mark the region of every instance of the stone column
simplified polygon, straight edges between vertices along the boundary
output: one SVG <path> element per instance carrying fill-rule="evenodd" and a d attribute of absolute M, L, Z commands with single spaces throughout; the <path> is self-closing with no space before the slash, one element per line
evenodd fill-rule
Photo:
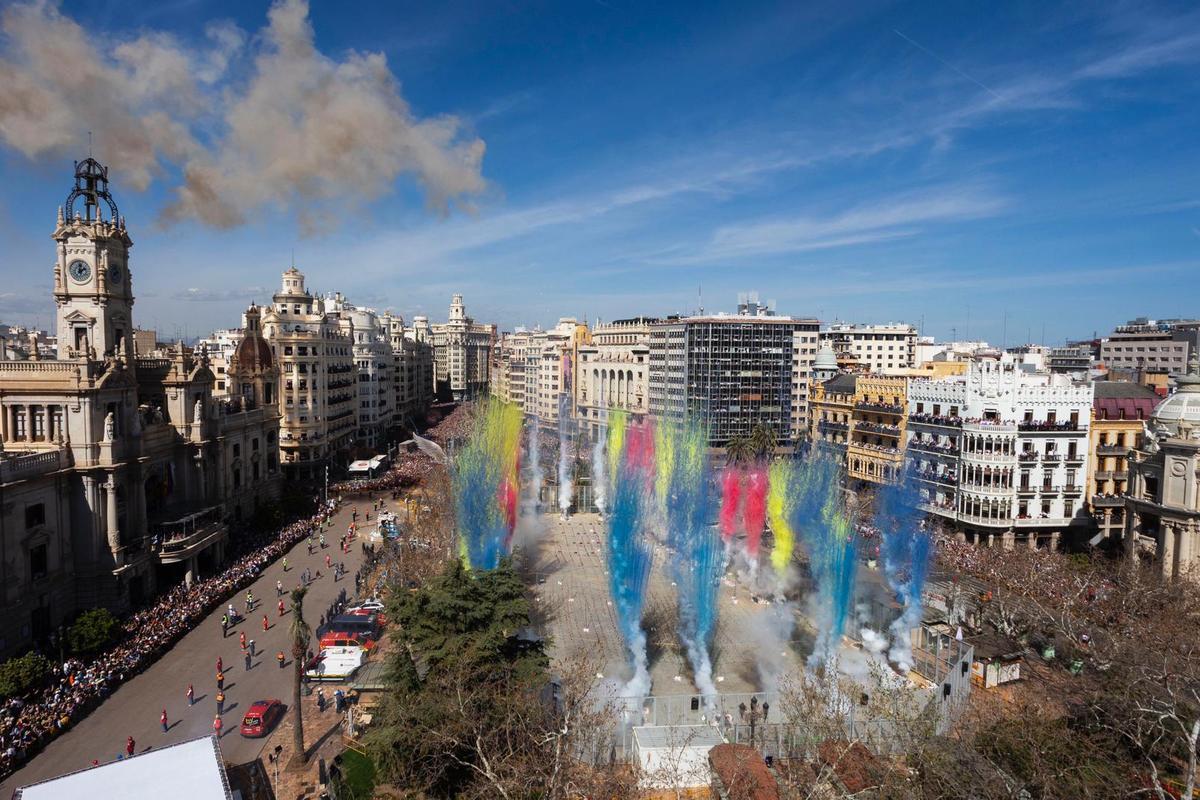
<path fill-rule="evenodd" d="M 1132 559 L 1136 558 L 1138 530 L 1140 526 L 1140 513 L 1131 509 L 1127 509 L 1125 521 L 1125 535 L 1124 533 L 1126 554 L 1128 558 Z"/>
<path fill-rule="evenodd" d="M 117 488 L 115 475 L 110 475 L 109 481 L 103 485 L 106 491 L 106 517 L 107 539 L 111 551 L 116 557 L 121 545 L 118 511 Z"/>
<path fill-rule="evenodd" d="M 1161 563 L 1162 574 L 1168 578 L 1174 575 L 1175 540 L 1175 526 L 1164 522 L 1160 520 L 1158 536 L 1158 557 Z"/>
<path fill-rule="evenodd" d="M 10 430 L 9 417 L 10 407 L 0 407 L 0 442 L 5 443 L 10 442 Z M 0 349 L 0 357 L 1 359 L 4 353 Z M 0 348 L 4 346 L 0 343 Z"/>
<path fill-rule="evenodd" d="M 1010 528 L 1004 532 L 1002 536 L 1002 545 L 1004 550 L 1012 550 L 1015 545 L 1015 531 L 1011 528 Z"/>
<path fill-rule="evenodd" d="M 185 584 L 189 589 L 193 584 L 197 578 L 196 574 L 198 567 L 196 556 L 193 555 L 187 559 L 186 563 Z"/>
<path fill-rule="evenodd" d="M 1050 538 L 1050 550 L 1055 552 L 1058 550 L 1059 542 L 1061 536 L 1061 532 L 1056 530 L 1051 533 Z"/>

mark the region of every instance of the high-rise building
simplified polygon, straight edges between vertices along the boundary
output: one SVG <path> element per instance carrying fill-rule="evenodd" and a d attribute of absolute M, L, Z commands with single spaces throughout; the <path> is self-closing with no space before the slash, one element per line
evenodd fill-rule
<path fill-rule="evenodd" d="M 851 359 L 864 372 L 884 373 L 889 370 L 904 369 L 917 366 L 917 332 L 914 326 L 906 324 L 867 324 L 833 323 L 819 333 L 821 342 L 828 342 L 840 360 Z"/>
<path fill-rule="evenodd" d="M 1115 328 L 1113 332 L 1101 341 L 1100 358 L 1110 370 L 1132 371 L 1137 370 L 1163 370 L 1175 373 L 1184 373 L 1191 353 L 1196 352 L 1200 337 L 1200 320 L 1183 320 L 1179 319 L 1157 320 L 1138 318 Z"/>
<path fill-rule="evenodd" d="M 1025 371 L 1008 354 L 1000 359 L 976 359 L 965 376 L 934 379 L 913 378 L 909 381 L 906 460 L 928 511 L 950 522 L 966 537 L 989 542 L 998 537 L 1009 545 L 1019 537 L 1032 546 L 1044 538 L 1053 546 L 1070 526 L 1087 524 L 1083 495 L 1085 491 L 1093 385 L 1072 382 L 1067 376 Z"/>
<path fill-rule="evenodd" d="M 669 318 L 651 326 L 649 337 L 649 412 L 655 416 L 678 419 L 690 414 L 708 428 L 710 446 L 723 448 L 734 437 L 748 436 L 756 425 L 763 424 L 773 429 L 780 446 L 790 447 L 804 433 L 793 428 L 796 370 L 794 362 L 795 333 L 818 333 L 818 320 L 779 316 L 756 305 L 754 313 L 724 314 Z"/>
<path fill-rule="evenodd" d="M 496 336 L 495 325 L 478 323 L 467 315 L 462 295 L 456 294 L 452 296 L 447 323 L 432 325 L 430 339 L 433 346 L 435 370 L 435 389 L 451 393 L 455 400 L 471 399 L 487 392 L 492 345 Z"/>

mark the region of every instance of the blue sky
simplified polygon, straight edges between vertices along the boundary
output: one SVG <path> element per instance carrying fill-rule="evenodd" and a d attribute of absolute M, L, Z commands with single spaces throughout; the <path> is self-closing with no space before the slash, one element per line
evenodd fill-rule
<path fill-rule="evenodd" d="M 340 290 L 362 304 L 443 318 L 451 292 L 461 291 L 473 316 L 509 327 L 576 315 L 591 319 L 694 310 L 700 288 L 707 309 L 730 309 L 739 291 L 754 289 L 784 312 L 850 320 L 923 322 L 927 334 L 1017 341 L 1086 336 L 1134 316 L 1200 316 L 1200 10 L 1189 4 L 648 4 L 614 0 L 549 3 L 285 3 L 113 2 L 65 6 L 7 5 L 0 47 L 0 220 L 7 248 L 0 262 L 0 320 L 46 324 L 51 318 L 52 216 L 70 188 L 70 159 L 85 154 L 88 129 L 96 130 L 96 156 L 112 166 L 116 195 L 132 231 L 136 320 L 169 336 L 235 325 L 249 300 L 265 301 L 292 257 L 316 290 Z"/>

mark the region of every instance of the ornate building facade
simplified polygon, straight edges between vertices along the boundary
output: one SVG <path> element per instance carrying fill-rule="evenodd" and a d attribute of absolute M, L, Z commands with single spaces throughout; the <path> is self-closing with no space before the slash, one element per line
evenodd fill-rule
<path fill-rule="evenodd" d="M 452 297 L 447 323 L 431 325 L 430 339 L 433 349 L 435 370 L 434 379 L 436 390 L 448 392 L 457 401 L 484 395 L 488 388 L 492 345 L 496 337 L 495 325 L 478 323 L 467 315 L 462 296 L 457 294 Z"/>
<path fill-rule="evenodd" d="M 0 568 L 4 613 L 0 621 L 0 654 L 9 654 L 46 637 L 81 609 L 105 605 L 119 611 L 143 603 L 160 585 L 215 568 L 227 539 L 219 445 L 224 417 L 212 397 L 214 379 L 204 352 L 191 352 L 181 345 L 156 357 L 137 355 L 134 344 L 133 295 L 129 255 L 133 242 L 109 189 L 108 170 L 91 157 L 75 165 L 75 183 L 52 232 L 56 253 L 52 280 L 59 348 L 54 361 L 33 352 L 27 361 L 0 361 Z"/>
<path fill-rule="evenodd" d="M 1155 408 L 1142 448 L 1130 454 L 1128 495 L 1125 502 L 1125 543 L 1127 552 L 1132 556 L 1142 552 L 1149 552 L 1166 577 L 1200 579 L 1200 357 L 1192 350 L 1187 373 L 1177 377 L 1177 391 Z"/>

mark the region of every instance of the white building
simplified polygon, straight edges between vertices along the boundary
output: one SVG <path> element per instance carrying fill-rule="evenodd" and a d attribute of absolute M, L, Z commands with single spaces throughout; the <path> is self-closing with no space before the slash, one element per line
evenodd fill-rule
<path fill-rule="evenodd" d="M 885 373 L 889 370 L 912 368 L 917 365 L 917 332 L 914 326 L 902 323 L 880 324 L 855 324 L 838 322 L 830 325 L 820 333 L 821 342 L 829 342 L 840 361 L 852 359 L 866 372 Z"/>
<path fill-rule="evenodd" d="M 940 379 L 912 378 L 909 383 L 907 461 L 928 511 L 954 524 L 963 535 L 990 543 L 997 536 L 1010 545 L 1017 537 L 1034 546 L 1043 536 L 1053 545 L 1070 525 L 1086 523 L 1084 496 L 1088 458 L 1088 431 L 1093 394 L 1093 386 L 1073 383 L 1067 376 L 1026 372 L 1008 356 L 1000 360 L 983 359 L 972 362 L 967 375 Z"/>
<path fill-rule="evenodd" d="M 454 294 L 450 305 L 448 321 L 444 324 L 431 325 L 430 338 L 433 347 L 435 370 L 435 386 L 452 394 L 455 400 L 469 399 L 483 394 L 487 389 L 492 345 L 496 335 L 495 325 L 477 323 L 466 313 L 462 295 Z"/>
<path fill-rule="evenodd" d="M 606 424 L 610 411 L 621 410 L 635 417 L 645 415 L 649 409 L 649 343 L 650 327 L 658 320 L 641 317 L 595 325 L 591 333 L 591 343 L 579 347 L 578 378 L 575 384 L 576 415 L 582 430 L 593 434 Z"/>
<path fill-rule="evenodd" d="M 357 425 L 357 378 L 350 335 L 352 324 L 343 328 L 338 314 L 326 311 L 324 298 L 315 297 L 305 289 L 303 273 L 292 267 L 283 273 L 281 290 L 273 296 L 271 307 L 264 312 L 262 319 L 264 336 L 270 344 L 280 375 L 280 392 L 282 416 L 280 439 L 281 460 L 286 474 L 292 479 L 319 480 L 324 477 L 326 467 L 335 466 L 338 459 L 344 460 Z"/>

